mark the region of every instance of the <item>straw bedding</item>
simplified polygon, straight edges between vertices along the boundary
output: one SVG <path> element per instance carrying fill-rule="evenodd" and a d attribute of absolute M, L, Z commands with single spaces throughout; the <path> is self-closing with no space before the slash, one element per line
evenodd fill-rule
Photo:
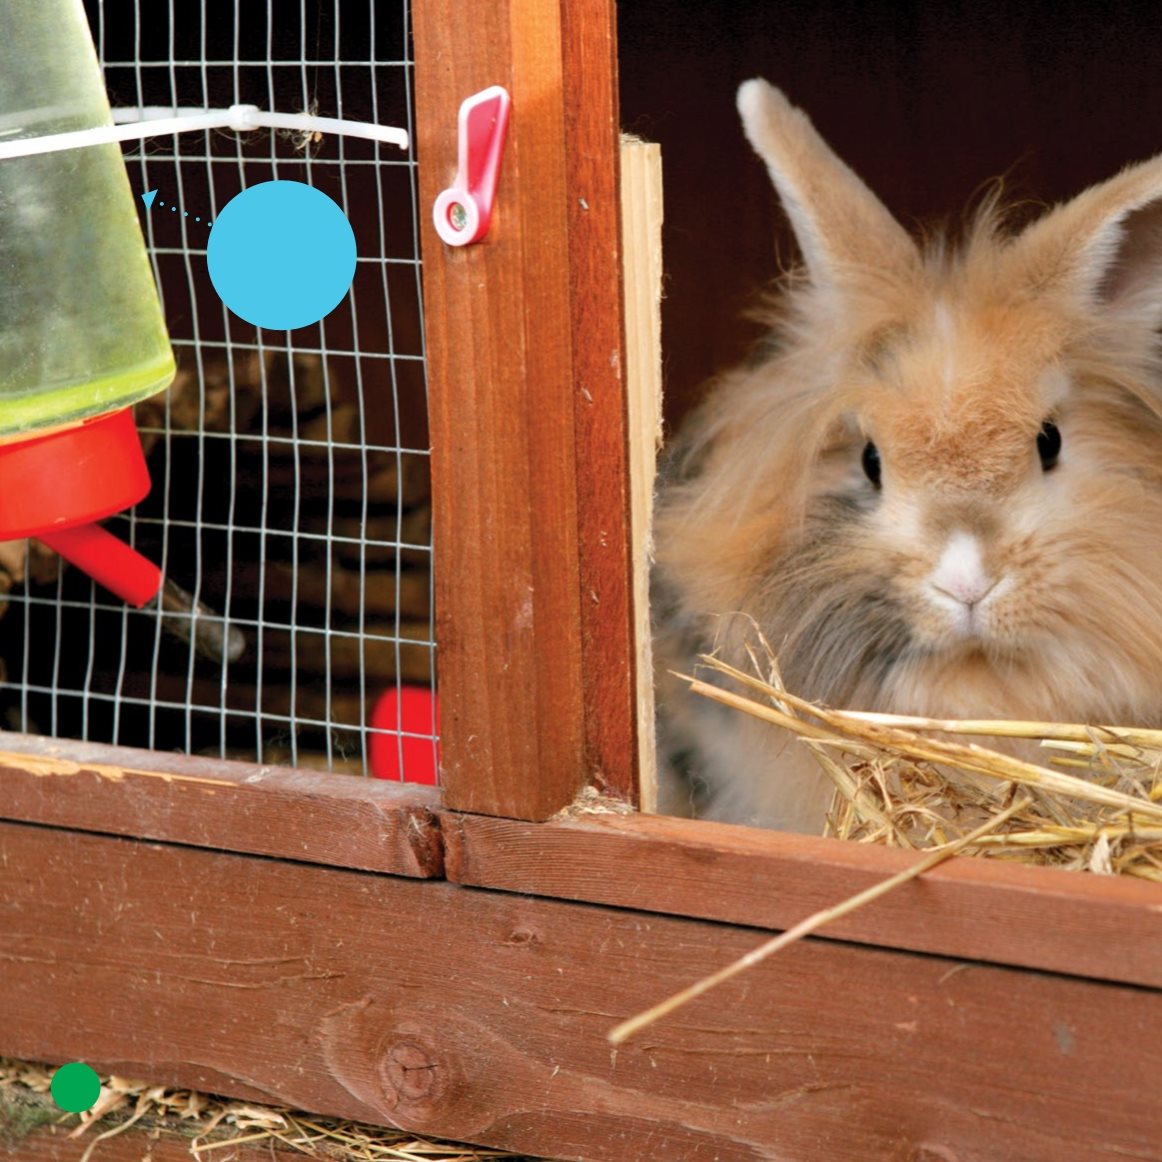
<path fill-rule="evenodd" d="M 0 1155 L 20 1156 L 16 1151 L 20 1138 L 49 1122 L 75 1126 L 78 1162 L 100 1162 L 100 1142 L 128 1130 L 145 1130 L 187 1140 L 191 1157 L 208 1162 L 236 1157 L 233 1147 L 244 1145 L 265 1146 L 327 1162 L 480 1162 L 505 1159 L 514 1162 L 535 1162 L 523 1155 L 419 1138 L 410 1133 L 291 1111 L 284 1107 L 261 1106 L 117 1077 L 102 1077 L 101 1096 L 93 1109 L 81 1115 L 64 1113 L 52 1101 L 49 1092 L 54 1067 L 0 1058 Z"/>
<path fill-rule="evenodd" d="M 935 720 L 834 710 L 802 700 L 784 688 L 774 654 L 762 639 L 749 652 L 753 672 L 742 671 L 711 655 L 701 659 L 715 681 L 684 675 L 695 691 L 794 732 L 813 752 L 835 786 L 826 828 L 827 835 L 909 849 L 930 849 L 959 839 L 1012 806 L 1018 791 L 1029 803 L 965 850 L 969 854 L 1104 874 L 1131 875 L 1162 882 L 1162 730 L 1079 724 Z M 982 737 L 1027 740 L 1039 745 L 1043 762 L 1021 760 L 971 740 Z"/>

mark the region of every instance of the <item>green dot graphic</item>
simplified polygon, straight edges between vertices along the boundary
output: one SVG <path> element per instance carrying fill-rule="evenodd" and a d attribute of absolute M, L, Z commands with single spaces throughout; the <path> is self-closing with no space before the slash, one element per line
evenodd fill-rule
<path fill-rule="evenodd" d="M 98 1074 L 89 1066 L 79 1061 L 61 1066 L 54 1074 L 51 1083 L 51 1092 L 54 1102 L 61 1108 L 69 1112 L 78 1113 L 90 1109 L 96 1102 L 100 1094 L 100 1080 Z"/>

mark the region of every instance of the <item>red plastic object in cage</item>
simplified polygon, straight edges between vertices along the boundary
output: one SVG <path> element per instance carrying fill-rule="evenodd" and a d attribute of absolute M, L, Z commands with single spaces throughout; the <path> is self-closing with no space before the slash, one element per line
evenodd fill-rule
<path fill-rule="evenodd" d="M 127 602 L 140 607 L 156 595 L 163 577 L 157 566 L 96 523 L 138 503 L 150 490 L 150 478 L 131 409 L 123 409 L 68 429 L 0 446 L 0 541 L 36 537 Z"/>
<path fill-rule="evenodd" d="M 432 735 L 438 733 L 439 717 L 438 697 L 430 688 L 416 685 L 403 685 L 386 691 L 377 702 L 372 714 L 369 759 L 371 772 L 376 778 L 422 784 L 436 785 L 439 745 Z"/>

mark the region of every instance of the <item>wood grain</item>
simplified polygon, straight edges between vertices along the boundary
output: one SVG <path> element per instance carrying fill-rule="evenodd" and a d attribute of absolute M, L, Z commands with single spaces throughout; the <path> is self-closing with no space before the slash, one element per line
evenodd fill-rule
<path fill-rule="evenodd" d="M 782 930 L 912 865 L 919 855 L 855 843 L 663 817 L 599 815 L 535 826 L 502 820 L 446 815 L 442 817 L 447 877 L 462 884 L 732 922 Z M 1143 881 L 1016 865 L 962 856 L 824 930 L 822 937 L 1047 970 L 1162 988 L 1162 886 Z"/>
<path fill-rule="evenodd" d="M 751 948 L 756 934 L 726 925 L 473 890 L 446 884 L 5 823 L 0 828 L 4 894 L 0 917 L 0 1053 L 44 1061 L 86 1060 L 101 1070 L 562 1158 L 818 1162 L 965 1162 L 1162 1159 L 1154 1076 L 1162 1030 L 1162 992 L 819 940 L 795 946 L 612 1053 L 604 1035 L 613 1023 Z"/>
<path fill-rule="evenodd" d="M 621 226 L 620 147 L 615 3 L 577 3 L 560 2 L 569 249 L 579 535 L 586 764 L 588 781 L 604 792 L 638 804 L 638 711 L 633 589 L 634 548 L 631 517 L 629 453 L 630 449 Z"/>
<path fill-rule="evenodd" d="M 560 21 L 555 5 L 501 2 L 474 9 L 471 20 L 450 0 L 419 0 L 414 7 L 417 122 L 432 456 L 434 565 L 441 696 L 442 780 L 449 805 L 459 809 L 543 819 L 573 799 L 586 780 L 585 761 L 571 299 Z M 493 223 L 482 242 L 459 248 L 446 246 L 436 235 L 427 209 L 456 173 L 457 113 L 461 100 L 494 83 L 506 86 L 514 100 Z"/>
<path fill-rule="evenodd" d="M 0 733 L 0 818 L 166 841 L 421 877 L 442 875 L 442 846 L 434 816 L 441 797 L 433 788 L 317 772 Z"/>
<path fill-rule="evenodd" d="M 440 661 L 443 783 L 449 804 L 457 809 L 529 819 L 545 819 L 570 802 L 586 782 L 628 800 L 635 799 L 636 735 L 618 193 L 618 146 L 613 5 L 495 4 L 468 22 L 451 0 L 422 0 L 415 7 L 418 148 L 421 161 L 421 202 L 426 208 L 456 172 L 456 113 L 461 99 L 493 83 L 507 86 L 514 101 L 493 226 L 483 242 L 459 249 L 442 244 L 425 216 L 422 240 L 431 413 L 436 597 Z"/>
<path fill-rule="evenodd" d="M 662 372 L 661 332 L 663 188 L 660 147 L 624 135 L 621 141 L 621 200 L 624 268 L 626 336 L 626 386 L 631 464 L 631 508 L 634 621 L 636 665 L 636 700 L 640 809 L 649 812 L 657 809 L 656 744 L 650 605 L 650 572 L 653 554 L 651 536 L 657 453 L 661 442 Z"/>

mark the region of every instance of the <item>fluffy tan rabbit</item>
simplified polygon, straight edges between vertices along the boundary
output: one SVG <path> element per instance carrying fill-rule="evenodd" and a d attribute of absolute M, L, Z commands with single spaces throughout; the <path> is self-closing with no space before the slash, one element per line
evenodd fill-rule
<path fill-rule="evenodd" d="M 1162 724 L 1162 191 L 1162 156 L 1131 167 L 1011 235 L 994 209 L 979 213 L 962 244 L 916 244 L 856 175 L 832 153 L 803 114 L 763 80 L 744 83 L 737 99 L 747 137 L 767 166 L 795 232 L 805 268 L 787 282 L 773 316 L 773 352 L 763 363 L 727 375 L 688 422 L 664 470 L 656 527 L 655 609 L 664 810 L 793 830 L 820 831 L 830 789 L 806 747 L 770 727 L 688 693 L 667 671 L 693 672 L 698 654 L 713 649 L 741 664 L 741 644 L 759 627 L 777 653 L 788 689 L 835 706 L 945 716 Z"/>

